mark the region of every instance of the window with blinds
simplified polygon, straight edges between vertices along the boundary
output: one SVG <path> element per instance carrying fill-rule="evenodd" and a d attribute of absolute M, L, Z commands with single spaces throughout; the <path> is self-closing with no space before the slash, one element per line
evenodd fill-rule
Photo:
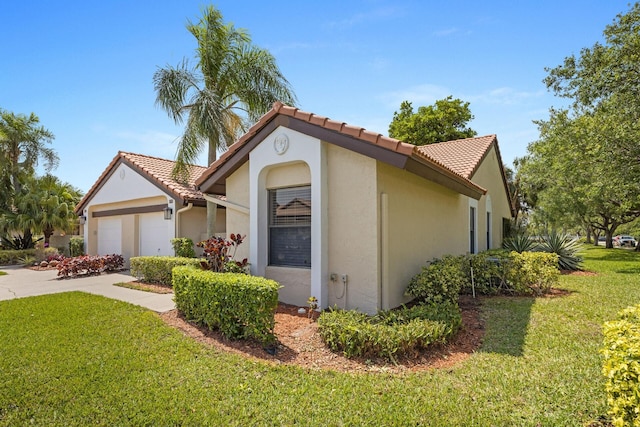
<path fill-rule="evenodd" d="M 302 267 L 311 268 L 311 186 L 302 186 L 269 190 L 269 265 L 280 266 Z"/>

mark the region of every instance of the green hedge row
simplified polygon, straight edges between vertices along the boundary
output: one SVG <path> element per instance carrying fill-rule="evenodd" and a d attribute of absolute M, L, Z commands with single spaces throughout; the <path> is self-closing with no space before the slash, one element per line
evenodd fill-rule
<path fill-rule="evenodd" d="M 418 305 L 412 307 L 380 312 L 375 317 L 353 310 L 345 311 L 336 309 L 323 312 L 318 319 L 319 333 L 325 343 L 334 351 L 342 351 L 346 357 L 379 357 L 394 361 L 397 355 L 412 355 L 432 344 L 445 342 L 447 338 L 453 335 L 461 327 L 461 314 L 457 303 L 445 302 L 440 304 Z"/>
<path fill-rule="evenodd" d="M 605 323 L 603 330 L 604 334 L 604 344 L 601 351 L 603 355 L 603 373 L 606 379 L 605 387 L 609 409 L 609 414 L 612 418 L 612 424 L 617 427 L 640 426 L 640 305 L 629 307 L 619 313 L 618 320 Z"/>
<path fill-rule="evenodd" d="M 198 270 L 191 267 L 176 267 L 173 271 L 173 279 L 174 299 L 178 310 L 189 320 L 212 329 L 217 329 L 225 336 L 232 339 L 256 339 L 266 345 L 272 344 L 276 341 L 273 332 L 275 321 L 275 313 L 278 302 L 278 290 L 280 286 L 277 282 L 260 277 L 236 273 L 217 273 L 210 271 Z"/>
<path fill-rule="evenodd" d="M 412 278 L 405 292 L 407 296 L 411 296 L 420 301 L 437 303 L 445 301 L 456 301 L 460 293 L 474 293 L 487 295 L 504 294 L 539 295 L 548 292 L 558 280 L 559 272 L 557 267 L 558 257 L 555 253 L 491 251 L 474 255 L 453 256 L 449 255 L 433 260 L 429 265 L 422 268 L 421 272 Z"/>
<path fill-rule="evenodd" d="M 130 270 L 132 275 L 136 277 L 140 281 L 168 286 L 172 286 L 172 269 L 177 266 L 185 266 L 200 267 L 200 262 L 205 260 L 201 259 L 182 257 L 156 256 L 142 256 L 140 257 L 134 257 L 130 258 Z"/>
<path fill-rule="evenodd" d="M 34 258 L 36 254 L 36 249 L 26 249 L 24 250 L 0 250 L 0 265 L 7 265 L 18 264 L 21 262 L 20 259 L 26 257 L 30 257 Z"/>

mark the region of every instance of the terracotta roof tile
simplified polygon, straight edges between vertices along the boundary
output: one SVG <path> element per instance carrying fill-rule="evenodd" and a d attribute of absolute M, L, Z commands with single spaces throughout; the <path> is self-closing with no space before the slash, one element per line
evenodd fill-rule
<path fill-rule="evenodd" d="M 440 164 L 444 166 L 467 179 L 471 179 L 477 168 L 496 139 L 496 135 L 487 135 L 487 136 L 472 138 L 443 142 L 417 147 L 418 152 L 436 161 Z"/>
<path fill-rule="evenodd" d="M 203 195 L 195 186 L 195 180 L 207 169 L 202 166 L 192 165 L 190 171 L 187 183 L 180 183 L 171 177 L 171 172 L 175 164 L 175 161 L 139 154 L 119 151 L 91 188 L 85 195 L 76 208 L 76 212 L 81 212 L 84 207 L 88 202 L 102 186 L 117 165 L 121 163 L 125 163 L 155 183 L 161 188 L 163 188 L 177 198 L 188 202 L 199 201 L 204 201 Z"/>
<path fill-rule="evenodd" d="M 297 108 L 285 105 L 280 102 L 276 102 L 271 110 L 263 116 L 236 142 L 196 180 L 196 185 L 200 186 L 219 169 L 242 147 L 277 115 L 285 115 L 336 132 L 352 137 L 366 144 L 372 144 L 430 165 L 464 186 L 484 194 L 486 191 L 469 180 L 473 172 L 485 154 L 490 143 L 494 140 L 495 136 L 473 138 L 460 146 L 458 141 L 435 144 L 426 148 L 416 146 L 355 126 L 310 113 L 301 111 Z M 432 146 L 439 145 L 438 149 Z"/>

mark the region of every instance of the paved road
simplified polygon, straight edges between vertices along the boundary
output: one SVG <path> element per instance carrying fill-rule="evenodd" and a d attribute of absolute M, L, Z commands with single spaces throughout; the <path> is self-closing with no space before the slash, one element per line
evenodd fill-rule
<path fill-rule="evenodd" d="M 157 312 L 164 312 L 175 308 L 172 294 L 158 294 L 113 286 L 114 283 L 133 281 L 133 277 L 124 273 L 115 273 L 71 279 L 57 279 L 57 270 L 36 271 L 17 266 L 0 266 L 0 270 L 4 271 L 8 274 L 0 276 L 0 301 L 33 296 L 71 291 L 81 291 L 127 302 L 148 308 Z"/>

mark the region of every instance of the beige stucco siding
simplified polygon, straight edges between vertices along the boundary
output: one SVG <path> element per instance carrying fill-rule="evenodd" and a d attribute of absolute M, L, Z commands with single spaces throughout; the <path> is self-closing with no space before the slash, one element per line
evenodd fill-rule
<path fill-rule="evenodd" d="M 376 161 L 370 158 L 328 143 L 327 155 L 328 215 L 328 244 L 329 258 L 328 263 L 329 273 L 336 273 L 337 281 L 329 283 L 329 306 L 337 305 L 342 308 L 356 308 L 363 311 L 375 313 L 378 307 L 379 294 L 378 243 L 378 217 L 376 181 Z M 347 276 L 346 290 L 342 279 L 343 275 Z"/>
<path fill-rule="evenodd" d="M 470 179 L 474 182 L 487 190 L 487 195 L 483 196 L 478 203 L 479 216 L 478 221 L 479 251 L 487 249 L 486 238 L 486 222 L 487 202 L 490 198 L 491 216 L 491 248 L 497 248 L 501 246 L 503 233 L 502 226 L 502 222 L 503 218 L 511 218 L 510 206 L 500 171 L 500 167 L 499 160 L 494 147 L 492 147 L 476 172 Z"/>
<path fill-rule="evenodd" d="M 403 294 L 411 278 L 431 259 L 447 254 L 463 254 L 467 251 L 468 239 L 466 224 L 468 224 L 468 198 L 432 182 L 400 169 L 378 162 L 377 167 L 377 178 L 382 220 L 381 258 L 380 267 L 383 272 L 383 280 L 382 309 L 392 308 L 408 301 Z"/>
<path fill-rule="evenodd" d="M 249 193 L 249 162 L 247 162 L 226 179 L 226 199 L 231 204 L 248 208 L 250 204 Z M 243 244 L 238 247 L 236 254 L 236 258 L 240 260 L 245 258 L 249 258 L 250 236 L 249 237 L 250 219 L 249 214 L 230 208 L 226 208 L 226 231 L 228 236 L 232 233 L 239 234 L 246 236 Z"/>
<path fill-rule="evenodd" d="M 199 207 L 195 206 L 191 208 L 175 215 L 179 215 L 177 236 L 180 237 L 190 238 L 194 243 L 194 248 L 197 255 L 202 255 L 202 249 L 196 246 L 198 242 L 204 240 L 208 237 L 206 232 L 207 212 L 205 207 Z M 224 209 L 217 209 L 216 231 L 225 229 L 225 220 Z"/>

